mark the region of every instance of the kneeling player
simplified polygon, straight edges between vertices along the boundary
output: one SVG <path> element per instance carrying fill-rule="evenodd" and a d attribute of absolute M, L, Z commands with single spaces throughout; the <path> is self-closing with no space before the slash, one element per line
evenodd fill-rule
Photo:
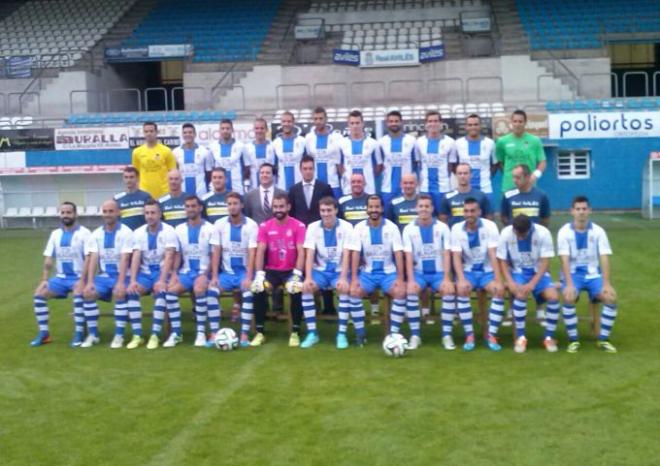
<path fill-rule="evenodd" d="M 491 295 L 490 319 L 495 325 L 499 325 L 502 321 L 504 309 L 504 292 L 499 265 L 496 258 L 496 250 L 498 245 L 499 233 L 495 223 L 487 219 L 480 217 L 481 211 L 478 201 L 474 198 L 467 198 L 464 202 L 463 213 L 465 220 L 454 225 L 451 232 L 454 270 L 456 277 L 456 283 L 458 299 L 458 312 L 461 319 L 464 323 L 472 316 L 472 310 L 470 306 L 470 293 L 474 290 L 478 291 L 484 290 Z M 489 337 L 489 333 L 486 333 L 486 341 L 490 349 L 498 352 L 501 348 L 494 336 Z"/>
<path fill-rule="evenodd" d="M 141 328 L 141 313 L 140 297 L 153 292 L 154 300 L 152 331 L 147 344 L 147 349 L 154 349 L 158 348 L 160 341 L 159 337 L 165 317 L 167 282 L 174 260 L 175 252 L 179 250 L 178 240 L 173 227 L 161 221 L 161 213 L 160 204 L 151 198 L 145 203 L 144 212 L 146 224 L 136 230 L 133 235 L 133 254 L 131 260 L 131 279 L 127 289 L 129 317 L 131 321 L 134 336 L 127 346 L 128 349 L 135 349 L 143 343 Z"/>
<path fill-rule="evenodd" d="M 307 229 L 304 246 L 306 250 L 305 277 L 303 284 L 302 306 L 308 333 L 300 348 L 308 348 L 320 341 L 316 329 L 316 311 L 314 299 L 314 293 L 318 290 L 331 290 L 336 289 L 339 299 L 338 319 L 339 319 L 336 343 L 338 349 L 344 349 L 348 347 L 346 335 L 350 306 L 348 273 L 349 269 L 350 253 L 344 248 L 353 230 L 351 224 L 346 221 L 337 218 L 338 206 L 336 199 L 328 196 L 321 199 L 319 205 L 321 220 L 312 223 Z"/>
<path fill-rule="evenodd" d="M 450 332 L 451 328 L 453 315 L 446 312 L 445 300 L 453 307 L 454 295 L 454 287 L 450 279 L 450 231 L 446 225 L 433 217 L 433 198 L 427 194 L 422 194 L 417 197 L 416 205 L 417 219 L 407 225 L 403 230 L 402 236 L 407 278 L 407 316 L 412 335 L 409 342 L 409 349 L 415 349 L 421 344 L 419 298 L 420 292 L 428 287 L 434 292 L 441 292 L 443 299 L 442 319 L 443 343 L 446 349 L 455 349 Z M 474 348 L 474 340 L 471 323 L 466 329 L 467 339 L 464 348 L 470 350 Z M 471 342 L 471 348 L 467 342 Z"/>
<path fill-rule="evenodd" d="M 250 288 L 254 273 L 254 266 L 257 244 L 258 225 L 252 219 L 245 217 L 242 213 L 243 205 L 240 195 L 234 192 L 229 192 L 226 196 L 226 200 L 229 216 L 216 221 L 214 225 L 216 236 L 213 242 L 212 269 L 212 275 L 207 296 L 209 321 L 212 335 L 219 330 L 221 310 L 219 297 L 223 291 L 232 291 L 237 290 L 242 292 L 241 323 L 240 346 L 245 347 L 249 345 L 248 337 L 253 311 L 253 296 Z M 206 346 L 212 346 L 214 340 L 210 340 Z M 219 272 L 220 262 L 223 268 Z"/>
<path fill-rule="evenodd" d="M 400 333 L 400 327 L 403 322 L 406 309 L 404 271 L 403 248 L 400 231 L 395 224 L 388 220 L 383 218 L 383 206 L 381 198 L 377 195 L 370 195 L 367 201 L 367 214 L 369 218 L 356 225 L 346 248 L 352 251 L 351 264 L 351 286 L 350 290 L 351 302 L 354 312 L 353 319 L 357 335 L 358 346 L 364 344 L 364 314 L 362 298 L 372 293 L 379 288 L 392 297 L 392 306 L 390 314 L 390 333 Z"/>
<path fill-rule="evenodd" d="M 49 330 L 49 310 L 47 306 L 47 300 L 55 298 L 59 299 L 66 298 L 69 293 L 73 292 L 73 310 L 75 326 L 75 331 L 71 346 L 76 348 L 82 344 L 85 326 L 85 319 L 83 307 L 83 292 L 85 281 L 85 276 L 87 248 L 91 234 L 87 228 L 76 223 L 77 216 L 76 205 L 71 202 L 65 202 L 60 205 L 59 214 L 62 225 L 51 233 L 43 254 L 44 262 L 41 281 L 34 293 L 33 299 L 34 311 L 39 330 L 37 337 L 30 342 L 30 346 L 39 346 L 52 342 Z M 54 262 L 56 266 L 56 273 L 54 277 L 48 278 Z"/>
<path fill-rule="evenodd" d="M 557 352 L 557 346 L 554 336 L 559 314 L 559 307 L 558 294 L 548 270 L 549 258 L 554 257 L 554 248 L 551 234 L 548 229 L 539 224 L 532 224 L 529 218 L 523 213 L 514 218 L 513 223 L 503 229 L 498 243 L 497 254 L 505 282 L 513 297 L 513 313 L 515 322 L 516 334 L 514 350 L 518 353 L 522 353 L 526 351 L 527 340 L 525 334 L 525 321 L 527 313 L 527 299 L 531 293 L 537 301 L 543 300 L 547 301 L 546 324 L 544 346 L 548 352 Z M 489 332 L 489 340 L 495 336 L 500 323 L 496 323 Z"/>
<path fill-rule="evenodd" d="M 558 233 L 558 254 L 561 260 L 562 270 L 562 285 L 564 302 L 563 315 L 570 342 L 567 351 L 572 354 L 579 350 L 577 320 L 575 304 L 581 291 L 587 291 L 591 302 L 598 301 L 603 303 L 598 341 L 598 347 L 609 353 L 617 353 L 616 349 L 609 341 L 609 336 L 617 314 L 616 293 L 609 281 L 609 256 L 612 252 L 606 232 L 588 219 L 591 211 L 588 198 L 579 195 L 573 201 L 571 211 L 574 220 L 561 228 Z"/>

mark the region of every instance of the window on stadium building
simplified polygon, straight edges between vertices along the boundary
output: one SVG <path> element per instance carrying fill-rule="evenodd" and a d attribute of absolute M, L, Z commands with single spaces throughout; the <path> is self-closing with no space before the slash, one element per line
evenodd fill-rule
<path fill-rule="evenodd" d="M 589 150 L 559 150 L 557 157 L 557 179 L 586 179 L 590 178 L 590 169 L 591 165 L 590 156 L 591 155 Z"/>

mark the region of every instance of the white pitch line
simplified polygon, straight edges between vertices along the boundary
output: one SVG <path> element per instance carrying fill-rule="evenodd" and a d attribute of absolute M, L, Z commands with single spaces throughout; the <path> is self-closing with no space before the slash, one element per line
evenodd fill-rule
<path fill-rule="evenodd" d="M 269 344 L 259 349 L 259 355 L 244 365 L 232 378 L 229 384 L 223 388 L 209 395 L 203 406 L 185 426 L 174 436 L 166 444 L 147 464 L 155 466 L 172 465 L 178 465 L 184 463 L 185 447 L 195 435 L 197 431 L 217 416 L 218 409 L 239 389 L 252 377 L 257 367 L 269 359 L 275 349 L 275 345 Z"/>

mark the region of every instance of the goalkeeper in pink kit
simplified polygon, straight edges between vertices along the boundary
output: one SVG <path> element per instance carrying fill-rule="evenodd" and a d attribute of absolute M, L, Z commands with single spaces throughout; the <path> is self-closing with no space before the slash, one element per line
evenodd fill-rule
<path fill-rule="evenodd" d="M 304 254 L 303 246 L 305 238 L 306 229 L 303 223 L 289 216 L 290 204 L 286 194 L 274 194 L 271 205 L 274 217 L 259 226 L 255 264 L 256 275 L 251 287 L 254 294 L 254 305 L 256 334 L 250 344 L 252 346 L 260 346 L 265 342 L 264 327 L 266 312 L 266 292 L 269 285 L 275 288 L 283 284 L 290 295 L 290 306 L 292 322 L 292 331 L 289 341 L 289 347 L 298 347 L 300 343 L 299 332 L 303 314 L 301 294 L 303 278 Z"/>

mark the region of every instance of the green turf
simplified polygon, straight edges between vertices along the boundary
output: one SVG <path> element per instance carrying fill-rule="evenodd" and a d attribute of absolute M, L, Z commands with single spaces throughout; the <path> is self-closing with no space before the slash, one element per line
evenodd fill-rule
<path fill-rule="evenodd" d="M 107 316 L 101 322 L 103 345 L 87 350 L 67 347 L 71 335 L 70 302 L 58 301 L 51 306 L 51 327 L 55 342 L 42 348 L 27 347 L 36 330 L 30 297 L 39 275 L 46 232 L 12 231 L 0 232 L 0 336 L 0 464 L 114 464 L 212 464 L 351 465 L 410 464 L 461 465 L 482 464 L 641 465 L 660 464 L 660 383 L 659 294 L 660 222 L 650 223 L 630 214 L 595 218 L 608 230 L 615 255 L 612 259 L 613 281 L 620 299 L 620 312 L 612 337 L 620 352 L 614 356 L 597 351 L 586 321 L 579 323 L 584 347 L 578 355 L 567 355 L 563 324 L 558 331 L 562 352 L 548 355 L 540 346 L 541 328 L 530 322 L 530 348 L 524 356 L 512 353 L 510 328 L 502 328 L 503 353 L 491 354 L 480 344 L 472 355 L 441 350 L 437 327 L 424 326 L 424 347 L 400 360 L 387 359 L 380 349 L 381 327 L 368 327 L 370 342 L 364 349 L 334 350 L 334 324 L 320 323 L 323 343 L 308 351 L 288 349 L 284 325 L 270 325 L 270 341 L 262 348 L 223 353 L 191 347 L 192 323 L 186 313 L 186 343 L 173 350 L 108 350 L 113 323 Z M 584 317 L 586 309 L 582 302 L 578 312 Z"/>

